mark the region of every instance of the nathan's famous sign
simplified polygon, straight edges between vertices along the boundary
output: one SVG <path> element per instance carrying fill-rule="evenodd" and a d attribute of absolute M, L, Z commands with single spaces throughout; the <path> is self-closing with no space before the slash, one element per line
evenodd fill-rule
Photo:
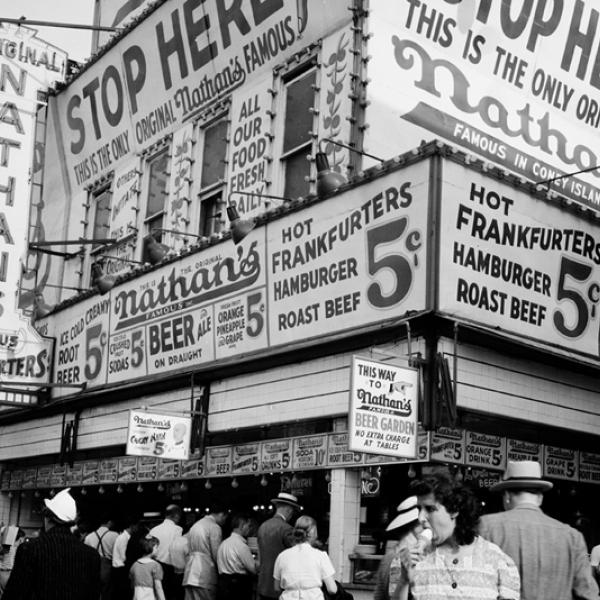
<path fill-rule="evenodd" d="M 34 130 L 39 91 L 64 77 L 66 54 L 38 39 L 35 30 L 0 23 L 0 319 L 0 382 L 8 384 L 39 384 L 48 382 L 51 346 L 49 341 L 42 338 L 18 308 L 18 298 L 22 273 L 22 259 L 27 249 L 30 188 L 30 176 L 34 151 Z"/>
<path fill-rule="evenodd" d="M 600 33 L 598 4 L 592 0 L 570 2 L 538 0 L 493 2 L 489 0 L 457 1 L 372 0 L 370 10 L 374 37 L 369 48 L 372 59 L 369 66 L 371 104 L 366 118 L 369 125 L 366 143 L 376 154 L 393 155 L 416 146 L 421 139 L 442 138 L 535 182 L 544 181 L 600 165 L 597 140 L 600 123 Z M 561 178 L 548 184 L 556 193 L 600 209 L 600 170 L 592 170 L 583 176 Z"/>
<path fill-rule="evenodd" d="M 323 36 L 325 32 L 350 20 L 346 4 L 313 0 L 307 4 L 277 0 L 225 3 L 215 0 L 174 0 L 164 3 L 52 100 L 57 102 L 58 126 L 66 156 L 67 169 L 74 194 L 92 181 L 114 169 L 122 159 L 149 146 L 196 116 L 210 104 L 227 95 L 287 56 Z M 307 8 L 298 12 L 300 4 Z"/>

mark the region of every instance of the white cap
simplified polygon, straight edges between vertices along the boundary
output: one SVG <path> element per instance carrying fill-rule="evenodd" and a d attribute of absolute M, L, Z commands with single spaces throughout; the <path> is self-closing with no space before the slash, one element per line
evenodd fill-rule
<path fill-rule="evenodd" d="M 76 520 L 77 514 L 77 510 L 75 501 L 69 492 L 71 488 L 67 488 L 57 493 L 52 499 L 44 499 L 44 502 L 48 510 L 51 511 L 56 518 L 65 523 L 70 523 Z"/>

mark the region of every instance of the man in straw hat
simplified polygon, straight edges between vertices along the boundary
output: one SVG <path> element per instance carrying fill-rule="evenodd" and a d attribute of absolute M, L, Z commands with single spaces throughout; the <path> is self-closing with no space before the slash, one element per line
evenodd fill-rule
<path fill-rule="evenodd" d="M 541 509 L 544 493 L 554 487 L 551 482 L 543 480 L 540 462 L 534 461 L 510 461 L 502 480 L 492 487 L 491 491 L 502 492 L 505 512 L 482 516 L 480 530 L 482 537 L 501 547 L 516 563 L 521 577 L 521 600 L 580 599 L 598 600 L 598 588 L 592 578 L 585 542 L 580 532 L 544 514 Z"/>
<path fill-rule="evenodd" d="M 289 523 L 296 511 L 300 511 L 301 507 L 296 496 L 281 491 L 277 497 L 271 500 L 276 510 L 275 514 L 269 519 L 262 523 L 258 530 L 257 535 L 259 558 L 258 592 L 260 600 L 268 600 L 280 598 L 274 587 L 273 571 L 276 558 L 283 550 L 294 545 L 293 536 L 293 528 Z"/>
<path fill-rule="evenodd" d="M 2 598 L 8 600 L 98 600 L 100 593 L 100 557 L 96 551 L 82 542 L 71 532 L 70 528 L 77 516 L 76 502 L 66 489 L 56 494 L 53 498 L 44 500 L 45 506 L 43 512 L 45 531 L 38 538 L 22 544 L 18 548 L 12 573 Z"/>

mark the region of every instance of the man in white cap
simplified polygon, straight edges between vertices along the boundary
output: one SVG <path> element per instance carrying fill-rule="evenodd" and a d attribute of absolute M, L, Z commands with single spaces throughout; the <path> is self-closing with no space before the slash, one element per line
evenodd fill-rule
<path fill-rule="evenodd" d="M 20 545 L 16 554 L 13 570 L 2 598 L 7 600 L 98 600 L 100 593 L 100 557 L 95 550 L 87 546 L 71 533 L 70 527 L 77 518 L 76 502 L 69 493 L 69 488 L 57 493 L 53 498 L 44 500 L 45 506 L 43 513 L 45 532 L 35 539 Z"/>
<path fill-rule="evenodd" d="M 293 536 L 293 528 L 289 523 L 295 512 L 301 510 L 297 497 L 292 494 L 280 492 L 277 497 L 271 500 L 276 509 L 275 515 L 261 524 L 258 530 L 257 535 L 259 561 L 258 590 L 259 600 L 270 600 L 279 598 L 279 594 L 275 591 L 273 575 L 275 560 L 282 551 L 294 545 Z"/>
<path fill-rule="evenodd" d="M 491 491 L 502 492 L 505 512 L 486 515 L 481 518 L 480 531 L 482 537 L 496 544 L 513 559 L 519 570 L 521 581 L 521 600 L 542 600 L 575 598 L 589 600 L 598 600 L 598 588 L 592 577 L 584 538 L 580 532 L 544 514 L 541 509 L 543 494 L 554 486 L 551 482 L 543 480 L 540 462 L 534 461 L 509 461 L 503 480 L 492 487 Z"/>

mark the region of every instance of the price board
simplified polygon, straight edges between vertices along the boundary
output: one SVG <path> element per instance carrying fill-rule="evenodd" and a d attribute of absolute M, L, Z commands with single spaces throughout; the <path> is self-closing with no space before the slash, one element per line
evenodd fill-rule
<path fill-rule="evenodd" d="M 291 439 L 281 439 L 283 440 L 263 441 L 261 444 L 261 471 L 266 472 L 284 471 L 288 469 L 291 463 L 292 447 Z"/>
<path fill-rule="evenodd" d="M 51 479 L 53 470 L 53 466 L 48 465 L 46 466 L 41 466 L 37 468 L 36 487 L 39 488 L 46 488 L 50 487 Z"/>
<path fill-rule="evenodd" d="M 99 461 L 87 461 L 83 463 L 82 484 L 87 485 L 97 484 L 99 479 Z"/>
<path fill-rule="evenodd" d="M 347 466 L 353 466 L 362 463 L 363 457 L 362 453 L 350 450 L 348 446 L 349 440 L 349 436 L 348 432 L 343 432 L 339 433 L 333 433 L 328 435 L 327 452 L 327 466 L 333 468 Z"/>
<path fill-rule="evenodd" d="M 137 481 L 152 481 L 157 478 L 158 464 L 158 458 L 150 456 L 139 456 L 137 459 Z"/>
<path fill-rule="evenodd" d="M 579 480 L 583 482 L 598 484 L 600 484 L 600 454 L 582 451 L 579 452 Z"/>
<path fill-rule="evenodd" d="M 59 487 L 64 487 L 66 478 L 66 465 L 62 465 L 54 464 L 52 472 L 50 479 L 50 484 L 52 488 Z"/>
<path fill-rule="evenodd" d="M 180 477 L 181 466 L 181 462 L 178 460 L 165 459 L 161 458 L 158 463 L 158 467 L 157 478 L 161 480 L 176 479 Z"/>
<path fill-rule="evenodd" d="M 193 459 L 181 462 L 181 477 L 185 479 L 192 479 L 202 477 L 204 473 L 204 461 L 201 457 L 197 459 Z"/>
<path fill-rule="evenodd" d="M 137 477 L 137 457 L 122 457 L 118 459 L 118 482 L 123 483 L 127 483 L 136 481 Z"/>
<path fill-rule="evenodd" d="M 260 463 L 260 447 L 259 443 L 250 443 L 246 444 L 233 446 L 232 453 L 232 474 L 236 475 L 247 474 L 253 474 L 258 471 Z"/>
<path fill-rule="evenodd" d="M 292 470 L 303 470 L 307 469 L 320 468 L 326 465 L 327 453 L 327 434 L 293 438 L 292 461 Z"/>
<path fill-rule="evenodd" d="M 442 427 L 431 434 L 431 452 L 430 454 L 431 460 L 451 463 L 456 464 L 463 464 L 465 456 L 465 431 L 461 429 L 455 429 Z"/>
<path fill-rule="evenodd" d="M 543 445 L 538 443 L 529 442 L 507 438 L 507 461 L 520 461 L 525 460 L 536 461 L 541 464 L 543 460 Z"/>
<path fill-rule="evenodd" d="M 33 489 L 36 485 L 37 469 L 35 468 L 25 469 L 23 474 L 22 489 Z"/>
<path fill-rule="evenodd" d="M 544 475 L 548 478 L 569 480 L 570 481 L 578 481 L 578 451 L 572 449 L 568 449 L 552 446 L 544 446 Z"/>
<path fill-rule="evenodd" d="M 98 481 L 99 484 L 104 484 L 115 483 L 118 478 L 118 458 L 111 458 L 109 459 L 104 459 L 99 462 Z"/>
<path fill-rule="evenodd" d="M 82 484 L 83 474 L 83 463 L 75 463 L 67 469 L 66 476 L 66 486 L 77 486 Z"/>
<path fill-rule="evenodd" d="M 506 464 L 506 439 L 501 436 L 483 434 L 467 431 L 466 434 L 465 459 L 465 465 L 470 466 L 492 469 L 505 470 Z"/>
<path fill-rule="evenodd" d="M 232 467 L 232 446 L 223 446 L 221 447 L 211 447 L 207 449 L 206 456 L 206 476 L 210 477 L 231 475 Z"/>

